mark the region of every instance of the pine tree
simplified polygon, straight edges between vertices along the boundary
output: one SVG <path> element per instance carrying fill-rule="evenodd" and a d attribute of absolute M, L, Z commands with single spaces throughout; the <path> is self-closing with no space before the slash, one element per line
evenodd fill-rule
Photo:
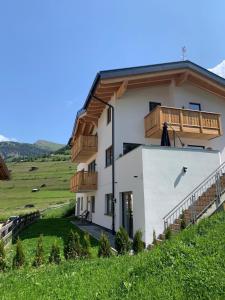
<path fill-rule="evenodd" d="M 55 240 L 53 244 L 52 243 L 52 248 L 50 253 L 49 260 L 50 263 L 60 264 L 61 261 L 60 252 L 59 246 L 57 244 Z"/>
<path fill-rule="evenodd" d="M 137 230 L 134 236 L 133 243 L 133 248 L 134 254 L 137 254 L 141 252 L 145 249 L 145 244 L 142 240 L 142 233 L 139 229 L 138 232 Z"/>
<path fill-rule="evenodd" d="M 36 267 L 37 267 L 41 266 L 44 262 L 44 257 L 43 240 L 42 236 L 41 234 L 37 242 L 37 245 L 35 257 L 33 262 L 33 266 Z"/>
<path fill-rule="evenodd" d="M 111 247 L 107 236 L 105 235 L 107 234 L 101 233 L 100 239 L 99 240 L 99 244 L 98 257 L 110 257 L 112 254 Z"/>
<path fill-rule="evenodd" d="M 131 248 L 131 244 L 127 231 L 122 227 L 120 227 L 116 234 L 115 239 L 115 247 L 119 255 L 123 255 L 129 252 Z"/>
<path fill-rule="evenodd" d="M 13 268 L 18 268 L 24 265 L 25 263 L 25 257 L 22 246 L 22 243 L 18 237 L 16 245 L 16 253 L 13 259 Z"/>
<path fill-rule="evenodd" d="M 84 236 L 82 251 L 82 257 L 86 258 L 90 258 L 91 257 L 91 253 L 90 248 L 91 248 L 90 237 L 88 233 L 85 233 Z"/>
<path fill-rule="evenodd" d="M 64 247 L 64 255 L 66 259 L 75 259 L 80 257 L 81 255 L 81 250 L 80 237 L 78 233 L 71 230 L 68 236 L 67 242 L 66 243 Z"/>

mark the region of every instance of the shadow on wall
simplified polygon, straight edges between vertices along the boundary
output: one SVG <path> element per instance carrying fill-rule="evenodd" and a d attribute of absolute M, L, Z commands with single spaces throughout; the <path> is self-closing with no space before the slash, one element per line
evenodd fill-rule
<path fill-rule="evenodd" d="M 186 174 L 187 170 L 187 168 L 186 167 L 182 167 L 182 168 L 174 183 L 174 188 L 176 188 L 180 181 L 182 177 Z"/>

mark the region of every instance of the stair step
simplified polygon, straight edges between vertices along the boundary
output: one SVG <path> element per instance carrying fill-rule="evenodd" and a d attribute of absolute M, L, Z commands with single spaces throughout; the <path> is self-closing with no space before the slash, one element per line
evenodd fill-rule
<path fill-rule="evenodd" d="M 159 240 L 165 240 L 166 238 L 165 234 L 160 234 L 158 237 Z"/>

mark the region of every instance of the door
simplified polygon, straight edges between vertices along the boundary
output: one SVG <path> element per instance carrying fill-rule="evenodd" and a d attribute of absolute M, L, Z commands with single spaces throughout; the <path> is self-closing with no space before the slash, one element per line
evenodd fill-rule
<path fill-rule="evenodd" d="M 80 198 L 77 198 L 77 216 L 81 215 L 80 214 Z"/>
<path fill-rule="evenodd" d="M 126 230 L 127 231 L 130 238 L 133 238 L 133 193 L 131 192 L 123 192 L 122 195 L 122 224 L 123 226 Z"/>

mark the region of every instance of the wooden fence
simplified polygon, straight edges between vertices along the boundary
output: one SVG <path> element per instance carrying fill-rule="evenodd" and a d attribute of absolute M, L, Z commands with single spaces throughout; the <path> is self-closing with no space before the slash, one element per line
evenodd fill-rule
<path fill-rule="evenodd" d="M 7 222 L 3 224 L 3 225 L 0 229 L 0 239 L 2 239 L 5 245 L 12 241 L 13 237 L 14 239 L 20 231 L 40 218 L 40 212 L 38 211 L 22 216 L 21 216 L 12 221 Z"/>

